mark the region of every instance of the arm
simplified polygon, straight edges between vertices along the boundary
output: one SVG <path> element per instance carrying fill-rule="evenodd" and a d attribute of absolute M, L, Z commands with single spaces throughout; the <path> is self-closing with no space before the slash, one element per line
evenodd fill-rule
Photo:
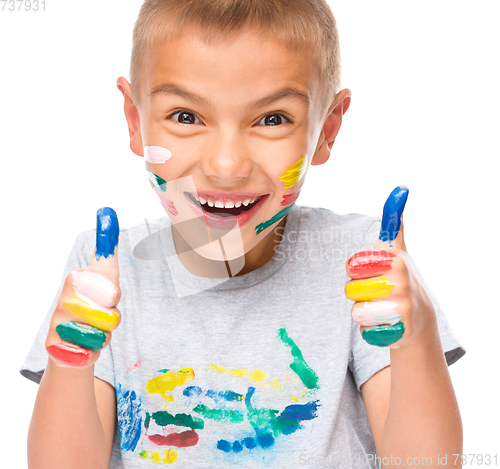
<path fill-rule="evenodd" d="M 114 389 L 111 385 L 93 376 L 93 367 L 80 369 L 59 367 L 49 358 L 36 399 L 28 436 L 28 464 L 30 469 L 76 468 L 108 468 L 116 422 L 116 399 Z"/>

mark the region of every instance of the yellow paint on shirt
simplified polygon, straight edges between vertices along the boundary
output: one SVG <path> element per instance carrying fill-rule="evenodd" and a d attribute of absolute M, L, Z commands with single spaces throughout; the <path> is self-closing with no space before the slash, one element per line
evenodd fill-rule
<path fill-rule="evenodd" d="M 165 452 L 164 459 L 163 457 L 162 462 L 165 464 L 169 464 L 173 463 L 177 461 L 177 457 L 178 455 L 177 450 L 173 449 L 166 449 Z"/>
<path fill-rule="evenodd" d="M 154 451 L 156 452 L 153 452 L 151 459 L 152 462 L 159 463 L 161 462 L 160 456 L 160 452 L 158 451 Z"/>
<path fill-rule="evenodd" d="M 246 378 L 248 375 L 248 371 L 244 369 L 237 369 L 230 371 L 229 374 L 237 378 Z"/>
<path fill-rule="evenodd" d="M 174 400 L 173 396 L 165 393 L 171 392 L 178 386 L 182 386 L 194 380 L 195 376 L 194 372 L 192 368 L 182 368 L 176 372 L 172 371 L 168 371 L 159 376 L 147 381 L 146 385 L 146 389 L 149 394 L 159 394 L 166 400 L 170 402 Z"/>
<path fill-rule="evenodd" d="M 282 176 L 278 179 L 286 184 L 284 188 L 288 189 L 296 185 L 300 180 L 303 177 L 307 161 L 305 153 L 298 162 L 292 165 L 284 171 Z"/>
<path fill-rule="evenodd" d="M 258 382 L 262 380 L 267 377 L 267 374 L 259 370 L 254 370 L 249 374 L 249 378 L 251 381 L 255 381 Z"/>

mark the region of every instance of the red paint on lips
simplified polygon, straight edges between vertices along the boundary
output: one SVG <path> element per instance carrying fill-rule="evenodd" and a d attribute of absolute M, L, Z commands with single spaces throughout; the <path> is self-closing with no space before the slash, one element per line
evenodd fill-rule
<path fill-rule="evenodd" d="M 80 367 L 84 366 L 88 363 L 90 355 L 89 351 L 80 347 L 75 347 L 67 345 L 63 343 L 59 343 L 47 347 L 47 351 L 52 358 L 64 364 L 76 367 Z"/>
<path fill-rule="evenodd" d="M 377 274 L 385 272 L 392 269 L 392 264 L 393 258 L 397 256 L 389 251 L 366 250 L 367 251 L 362 251 L 355 254 L 348 260 L 347 264 L 351 278 L 363 278 L 376 275 Z"/>

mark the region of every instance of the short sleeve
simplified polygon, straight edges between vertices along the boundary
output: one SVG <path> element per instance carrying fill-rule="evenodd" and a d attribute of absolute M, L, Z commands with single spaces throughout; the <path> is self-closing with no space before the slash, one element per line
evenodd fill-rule
<path fill-rule="evenodd" d="M 88 230 L 78 235 L 69 254 L 63 273 L 59 288 L 45 317 L 38 332 L 34 342 L 20 370 L 21 375 L 39 384 L 47 363 L 48 357 L 45 347 L 45 342 L 49 329 L 51 316 L 56 307 L 60 295 L 63 287 L 66 276 L 73 270 L 87 266 L 93 254 L 95 243 L 95 230 Z M 95 366 L 95 376 L 109 382 L 114 386 L 114 382 L 113 373 L 108 371 L 112 366 L 112 358 L 108 347 L 102 351 L 99 359 Z"/>
<path fill-rule="evenodd" d="M 360 331 L 360 326 L 352 320 L 351 335 L 351 353 L 349 365 L 354 377 L 358 390 L 360 389 L 361 385 L 379 371 L 384 368 L 390 365 L 390 349 L 386 347 L 378 347 L 370 345 L 363 340 Z M 455 362 L 465 354 L 465 350 L 455 336 L 445 316 L 434 295 L 427 286 L 414 261 L 410 257 L 413 268 L 420 281 L 426 289 L 432 301 L 435 308 L 438 321 L 439 333 L 443 349 L 448 366 Z M 362 246 L 360 250 L 373 249 L 380 232 L 380 220 L 373 222 L 369 228 Z"/>

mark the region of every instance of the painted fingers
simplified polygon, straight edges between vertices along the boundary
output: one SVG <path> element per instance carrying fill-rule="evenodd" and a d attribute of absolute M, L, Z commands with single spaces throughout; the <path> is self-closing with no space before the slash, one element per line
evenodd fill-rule
<path fill-rule="evenodd" d="M 355 302 L 352 311 L 352 319 L 360 325 L 363 339 L 371 345 L 386 347 L 393 344 L 402 338 L 405 331 L 405 327 L 399 299 L 402 299 L 400 278 L 404 278 L 405 263 L 400 254 L 406 250 L 402 236 L 401 219 L 408 194 L 408 189 L 404 187 L 397 187 L 391 194 L 385 203 L 379 239 L 375 245 L 376 249 L 358 252 L 349 259 L 346 265 L 347 273 L 352 280 L 346 284 L 346 296 Z"/>
<path fill-rule="evenodd" d="M 117 251 L 119 228 L 116 213 L 110 208 L 102 208 L 97 213 L 96 248 L 90 263 L 86 268 L 73 271 L 67 277 L 55 311 L 52 316 L 51 325 L 46 342 L 46 348 L 49 355 L 59 366 L 82 367 L 93 365 L 98 358 L 102 348 L 108 345 L 111 338 L 111 333 L 119 324 L 121 316 L 116 306 L 120 300 L 119 277 Z"/>

